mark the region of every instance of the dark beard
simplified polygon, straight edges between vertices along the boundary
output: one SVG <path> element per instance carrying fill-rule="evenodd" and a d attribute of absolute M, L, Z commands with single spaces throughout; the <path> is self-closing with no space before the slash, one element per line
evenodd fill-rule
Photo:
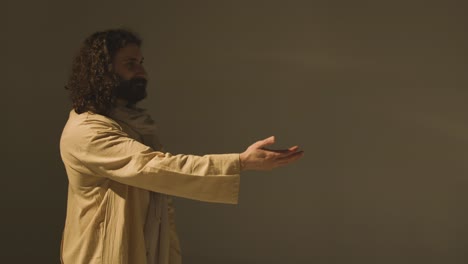
<path fill-rule="evenodd" d="M 138 102 L 146 98 L 147 94 L 146 90 L 147 80 L 143 78 L 137 77 L 139 78 L 133 78 L 129 80 L 121 80 L 119 84 L 114 88 L 114 94 L 116 98 L 123 99 L 127 101 L 129 105 L 134 105 Z"/>

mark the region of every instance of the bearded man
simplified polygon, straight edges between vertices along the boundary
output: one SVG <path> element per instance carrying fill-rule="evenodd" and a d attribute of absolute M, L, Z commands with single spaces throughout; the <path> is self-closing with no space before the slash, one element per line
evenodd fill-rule
<path fill-rule="evenodd" d="M 241 153 L 216 154 L 200 156 L 194 155 L 174 155 L 164 150 L 158 139 L 155 124 L 145 109 L 137 107 L 137 103 L 146 97 L 147 74 L 143 66 L 143 56 L 140 49 L 142 41 L 135 33 L 120 29 L 97 32 L 86 38 L 72 64 L 72 73 L 66 86 L 70 92 L 73 108 L 61 135 L 60 152 L 69 181 L 66 220 L 62 240 L 61 263 L 88 264 L 174 264 L 181 263 L 181 253 L 175 225 L 174 212 L 171 197 L 175 196 L 209 202 L 232 204 L 238 203 L 240 172 L 246 170 L 269 170 L 298 160 L 303 154 L 296 146 L 283 150 L 271 150 L 264 148 L 274 143 L 274 137 L 256 142 Z"/>

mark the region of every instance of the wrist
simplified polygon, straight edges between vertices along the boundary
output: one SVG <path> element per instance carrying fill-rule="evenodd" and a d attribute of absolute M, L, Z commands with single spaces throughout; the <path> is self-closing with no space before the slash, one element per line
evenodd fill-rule
<path fill-rule="evenodd" d="M 244 153 L 240 153 L 239 155 L 239 159 L 240 171 L 242 171 L 246 170 L 245 165 L 245 158 Z"/>

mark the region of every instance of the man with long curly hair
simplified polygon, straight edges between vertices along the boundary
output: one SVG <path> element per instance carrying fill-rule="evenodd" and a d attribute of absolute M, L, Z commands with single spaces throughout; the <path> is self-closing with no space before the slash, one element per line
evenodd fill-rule
<path fill-rule="evenodd" d="M 66 220 L 62 239 L 61 256 L 62 263 L 137 264 L 170 264 L 181 263 L 180 247 L 176 231 L 171 196 L 175 196 L 209 202 L 236 204 L 238 200 L 240 172 L 244 170 L 269 170 L 298 160 L 303 154 L 296 146 L 283 150 L 271 150 L 264 148 L 274 143 L 274 136 L 254 143 L 241 153 L 217 154 L 200 156 L 192 155 L 173 155 L 165 151 L 159 142 L 154 122 L 145 110 L 137 107 L 137 103 L 146 97 L 147 76 L 143 64 L 143 57 L 140 49 L 142 41 L 136 34 L 127 30 L 117 29 L 94 33 L 85 40 L 73 62 L 71 75 L 66 87 L 70 92 L 73 107 L 61 136 L 60 145 L 61 155 L 69 181 Z"/>

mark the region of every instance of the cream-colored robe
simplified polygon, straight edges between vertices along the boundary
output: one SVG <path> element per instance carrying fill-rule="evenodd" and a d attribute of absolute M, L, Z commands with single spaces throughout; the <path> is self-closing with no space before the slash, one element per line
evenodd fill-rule
<path fill-rule="evenodd" d="M 209 202 L 236 204 L 238 200 L 240 175 L 239 154 L 221 154 L 200 156 L 190 155 L 173 155 L 156 150 L 141 143 L 137 134 L 124 124 L 104 116 L 87 112 L 79 114 L 72 110 L 61 137 L 60 150 L 69 181 L 66 222 L 63 234 L 61 254 L 62 263 L 87 264 L 147 264 L 144 229 L 151 191 L 169 195 Z M 170 230 L 161 231 L 158 235 L 167 235 L 171 237 L 161 241 L 170 241 L 170 245 L 164 245 L 170 250 L 167 262 L 157 264 L 177 264 L 181 262 L 180 249 L 175 228 L 173 207 L 169 198 L 168 212 Z"/>

